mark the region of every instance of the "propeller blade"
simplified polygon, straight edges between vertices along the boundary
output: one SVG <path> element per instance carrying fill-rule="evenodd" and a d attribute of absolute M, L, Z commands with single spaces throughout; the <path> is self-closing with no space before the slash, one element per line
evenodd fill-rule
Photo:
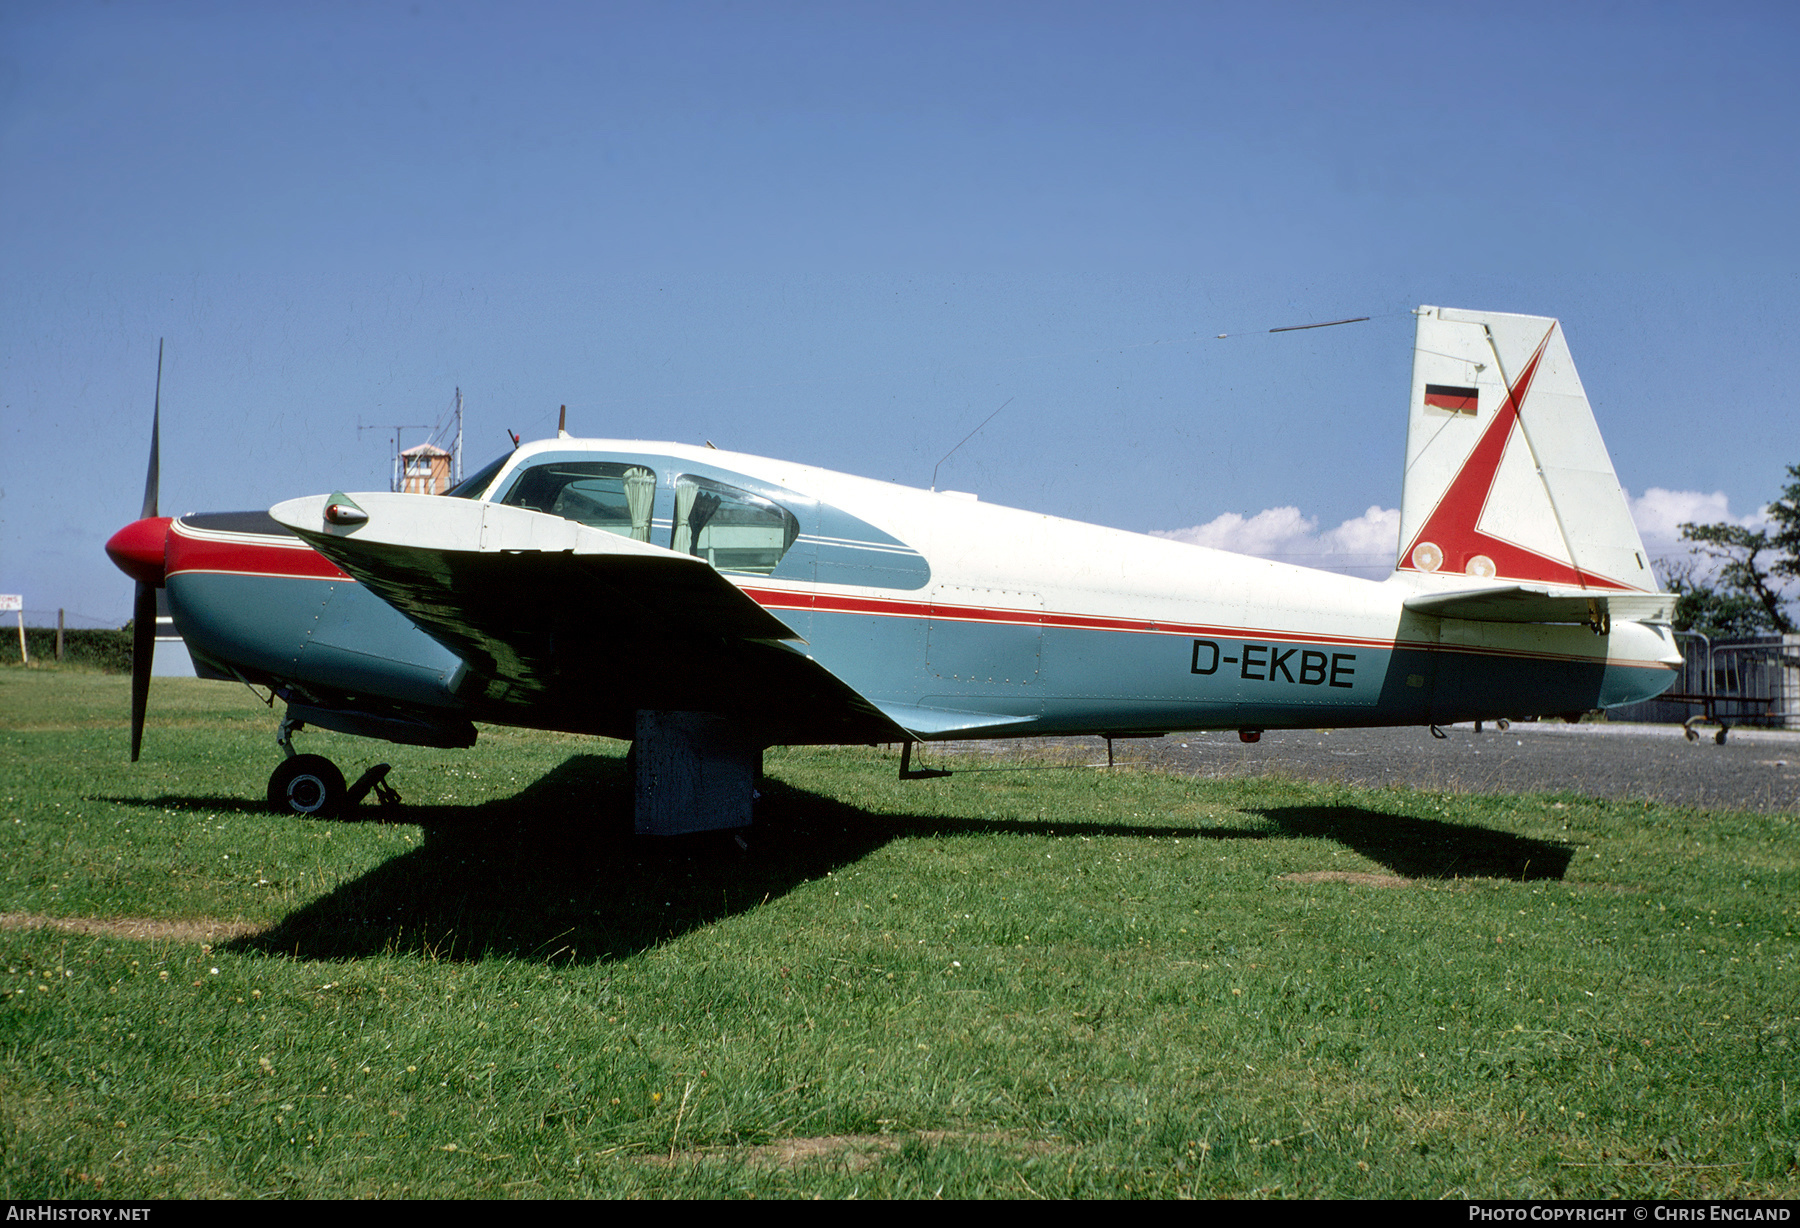
<path fill-rule="evenodd" d="M 146 714 L 156 630 L 156 588 L 140 581 L 135 585 L 132 649 L 130 756 L 132 763 L 139 759 Z M 141 520 L 158 516 L 160 415 L 160 385 L 163 360 L 163 340 L 159 339 L 158 366 L 155 389 L 152 435 Z"/>
<path fill-rule="evenodd" d="M 154 586 L 140 582 L 136 586 L 134 605 L 132 647 L 131 712 L 131 761 L 136 762 L 139 757 L 145 720 L 156 631 L 156 590 Z"/>
<path fill-rule="evenodd" d="M 153 427 L 142 514 L 140 519 L 155 518 L 158 514 L 160 411 L 160 382 L 163 360 L 163 342 L 159 338 L 159 351 L 153 419 Z"/>

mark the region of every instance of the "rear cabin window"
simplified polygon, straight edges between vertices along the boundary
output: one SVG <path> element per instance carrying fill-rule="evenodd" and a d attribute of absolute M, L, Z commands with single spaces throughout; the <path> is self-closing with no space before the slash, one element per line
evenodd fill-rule
<path fill-rule="evenodd" d="M 800 533 L 797 517 L 778 504 L 741 489 L 700 477 L 681 475 L 675 479 L 675 502 L 670 549 L 703 558 L 720 571 L 767 575 L 773 572 Z"/>
<path fill-rule="evenodd" d="M 557 461 L 525 469 L 516 478 L 500 503 L 547 513 L 648 544 L 657 479 L 652 469 L 613 462 Z"/>

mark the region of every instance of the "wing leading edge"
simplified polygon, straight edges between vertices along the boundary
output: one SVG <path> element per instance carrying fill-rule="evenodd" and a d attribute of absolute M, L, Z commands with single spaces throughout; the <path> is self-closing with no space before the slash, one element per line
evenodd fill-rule
<path fill-rule="evenodd" d="M 806 654 L 796 633 L 701 559 L 527 509 L 457 499 L 378 493 L 306 497 L 276 505 L 271 515 L 465 661 L 465 673 L 456 690 L 485 720 L 630 737 L 637 710 L 710 711 L 733 717 L 773 743 L 892 741 L 909 736 L 894 721 Z"/>

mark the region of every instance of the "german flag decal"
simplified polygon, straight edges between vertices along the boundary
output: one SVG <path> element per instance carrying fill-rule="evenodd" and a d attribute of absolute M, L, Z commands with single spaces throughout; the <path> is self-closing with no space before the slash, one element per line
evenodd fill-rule
<path fill-rule="evenodd" d="M 1476 414 L 1478 406 L 1478 388 L 1427 384 L 1425 390 L 1424 402 L 1425 406 L 1472 415 Z"/>

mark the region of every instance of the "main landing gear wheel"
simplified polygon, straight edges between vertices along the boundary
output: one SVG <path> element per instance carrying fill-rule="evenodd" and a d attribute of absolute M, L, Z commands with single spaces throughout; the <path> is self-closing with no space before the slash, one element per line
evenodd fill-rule
<path fill-rule="evenodd" d="M 268 787 L 268 802 L 274 813 L 307 817 L 328 818 L 334 816 L 345 801 L 347 790 L 343 774 L 330 760 L 315 754 L 300 754 L 284 760 L 271 775 Z"/>

